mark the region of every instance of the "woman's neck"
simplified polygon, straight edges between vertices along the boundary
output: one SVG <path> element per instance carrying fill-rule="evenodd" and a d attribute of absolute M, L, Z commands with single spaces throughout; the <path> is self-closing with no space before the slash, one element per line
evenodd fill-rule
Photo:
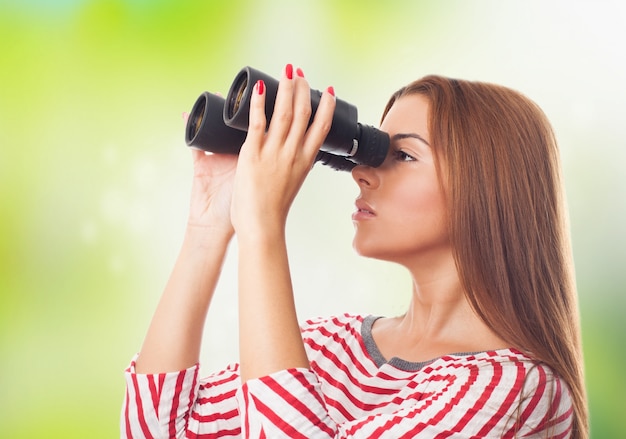
<path fill-rule="evenodd" d="M 397 357 L 409 361 L 426 361 L 449 353 L 483 351 L 511 347 L 499 337 L 476 315 L 467 299 L 461 284 L 455 264 L 452 262 L 438 267 L 430 266 L 428 270 L 411 270 L 413 281 L 413 289 L 410 303 L 406 313 L 400 317 L 381 319 L 374 324 L 372 334 L 382 354 L 387 358 Z"/>

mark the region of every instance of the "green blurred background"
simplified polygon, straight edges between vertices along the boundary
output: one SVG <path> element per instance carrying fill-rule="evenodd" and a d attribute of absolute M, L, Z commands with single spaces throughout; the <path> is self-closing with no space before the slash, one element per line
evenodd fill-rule
<path fill-rule="evenodd" d="M 124 391 L 123 370 L 139 346 L 183 235 L 190 182 L 190 159 L 183 140 L 182 111 L 188 111 L 202 90 L 226 93 L 236 72 L 246 64 L 277 75 L 288 61 L 302 68 L 315 89 L 333 85 L 339 97 L 358 105 L 361 122 L 376 125 L 387 98 L 397 87 L 428 73 L 497 82 L 521 90 L 540 104 L 552 120 L 561 144 L 570 211 L 582 317 L 587 380 L 594 438 L 626 438 L 623 416 L 626 412 L 625 339 L 626 186 L 624 129 L 626 8 L 620 1 L 363 1 L 25 0 L 0 0 L 0 438 L 110 438 L 118 436 L 118 418 Z M 358 258 L 351 250 L 352 227 L 350 217 L 357 190 L 349 175 L 316 166 L 294 206 L 289 225 L 289 242 L 300 318 L 349 311 L 395 314 L 402 312 L 408 296 L 408 277 L 396 267 Z M 236 360 L 235 248 L 231 250 L 206 331 L 203 372 Z"/>

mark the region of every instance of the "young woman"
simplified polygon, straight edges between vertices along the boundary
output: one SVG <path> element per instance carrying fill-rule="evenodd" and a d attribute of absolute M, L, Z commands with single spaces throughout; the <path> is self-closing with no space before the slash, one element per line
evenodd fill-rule
<path fill-rule="evenodd" d="M 312 125 L 307 129 L 310 114 L 309 89 L 301 70 L 288 65 L 282 75 L 273 118 L 266 132 L 264 83 L 257 83 L 251 105 L 249 134 L 238 158 L 193 152 L 195 173 L 190 214 L 183 246 L 141 349 L 126 372 L 127 390 L 121 421 L 121 437 L 413 438 L 476 437 L 587 438 L 588 429 L 577 306 L 555 138 L 541 110 L 521 94 L 500 86 L 428 76 L 395 92 L 384 111 L 381 128 L 391 136 L 391 150 L 381 167 L 358 166 L 351 172 L 360 189 L 353 218 L 355 226 L 354 248 L 361 255 L 403 264 L 413 277 L 412 299 L 405 314 L 396 318 L 349 314 L 297 323 L 285 242 L 286 215 L 327 133 L 334 108 L 334 89 L 325 90 Z M 236 231 L 239 250 L 239 291 L 240 363 L 200 380 L 198 366 L 203 325 L 228 244 Z"/>

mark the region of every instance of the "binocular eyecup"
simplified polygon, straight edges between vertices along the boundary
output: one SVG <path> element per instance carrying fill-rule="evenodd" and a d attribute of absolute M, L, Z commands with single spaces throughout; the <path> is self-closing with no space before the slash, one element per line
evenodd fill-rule
<path fill-rule="evenodd" d="M 273 112 L 279 81 L 251 67 L 244 67 L 235 78 L 225 99 L 207 92 L 202 93 L 195 103 L 188 118 L 185 134 L 185 141 L 188 146 L 215 153 L 238 154 L 246 136 L 249 119 L 250 100 L 254 85 L 259 80 L 264 80 L 266 89 L 265 114 L 269 125 Z M 371 126 L 359 124 L 357 108 L 341 99 L 337 99 L 330 130 L 315 160 L 336 170 L 349 171 L 359 163 L 377 168 L 384 161 L 389 148 L 389 135 Z M 322 92 L 311 89 L 311 104 L 312 112 L 310 124 L 318 107 Z"/>

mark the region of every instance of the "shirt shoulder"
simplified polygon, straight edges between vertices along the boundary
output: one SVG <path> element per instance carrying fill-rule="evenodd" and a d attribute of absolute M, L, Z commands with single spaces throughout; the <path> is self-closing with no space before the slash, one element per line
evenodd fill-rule
<path fill-rule="evenodd" d="M 463 398 L 466 416 L 484 422 L 483 433 L 492 428 L 489 432 L 504 436 L 516 435 L 532 438 L 555 433 L 559 437 L 567 437 L 571 429 L 573 417 L 573 405 L 570 391 L 564 380 L 557 375 L 550 367 L 513 348 L 466 355 L 446 356 L 426 367 L 422 371 L 424 380 L 430 383 L 431 390 L 433 381 L 438 382 L 444 377 L 454 377 L 455 383 L 446 388 L 447 395 L 452 395 L 464 388 L 466 392 Z M 506 420 L 515 420 L 512 424 Z"/>
<path fill-rule="evenodd" d="M 365 381 L 376 375 L 378 368 L 370 355 L 364 342 L 362 331 L 365 321 L 371 317 L 367 315 L 345 313 L 341 315 L 308 320 L 302 324 L 302 334 L 305 347 L 312 371 L 317 374 L 325 390 L 327 384 L 340 382 L 344 385 L 360 387 Z"/>
<path fill-rule="evenodd" d="M 363 323 L 367 316 L 358 314 L 345 313 L 340 315 L 327 317 L 318 317 L 304 321 L 301 325 L 301 332 L 305 345 L 311 350 L 315 351 L 323 346 L 327 349 L 333 346 L 346 348 L 347 346 L 351 346 L 363 348 L 362 333 L 362 329 Z"/>
<path fill-rule="evenodd" d="M 359 328 L 367 317 L 367 315 L 349 313 L 346 313 L 334 316 L 320 316 L 306 320 L 301 325 L 301 330 L 305 333 L 321 328 L 325 328 L 332 331 L 348 328 Z"/>

